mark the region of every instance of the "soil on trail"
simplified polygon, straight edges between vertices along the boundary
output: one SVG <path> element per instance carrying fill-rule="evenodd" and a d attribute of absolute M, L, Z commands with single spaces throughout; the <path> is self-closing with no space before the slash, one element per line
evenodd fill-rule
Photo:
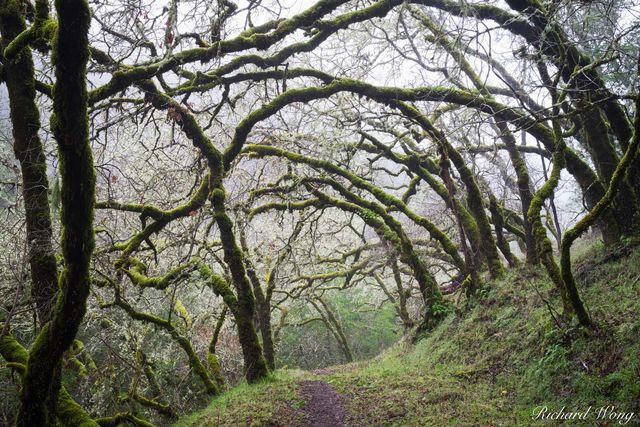
<path fill-rule="evenodd" d="M 323 381 L 302 381 L 300 384 L 300 391 L 307 403 L 303 410 L 305 413 L 310 427 L 340 427 L 344 426 L 345 412 L 343 401 L 344 397 L 338 393 L 327 383 Z"/>

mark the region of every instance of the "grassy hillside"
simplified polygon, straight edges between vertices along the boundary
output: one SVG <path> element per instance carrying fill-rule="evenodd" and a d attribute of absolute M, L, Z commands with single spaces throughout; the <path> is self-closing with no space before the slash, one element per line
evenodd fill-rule
<path fill-rule="evenodd" d="M 625 425 L 640 425 L 640 301 L 640 249 L 623 246 L 612 252 L 593 246 L 579 256 L 575 266 L 582 293 L 592 315 L 598 322 L 598 330 L 590 333 L 570 327 L 560 332 L 549 311 L 560 307 L 559 299 L 542 271 L 523 268 L 511 271 L 505 279 L 488 285 L 478 302 L 467 311 L 452 314 L 434 331 L 415 345 L 400 343 L 372 361 L 340 366 L 314 372 L 280 371 L 269 381 L 257 385 L 236 387 L 217 399 L 207 408 L 179 422 L 178 426 L 305 425 L 305 400 L 299 392 L 300 380 L 323 379 L 344 396 L 344 405 L 347 412 L 346 424 L 356 426 L 381 425 L 413 426 L 424 425 L 563 425 L 558 421 L 534 421 L 530 416 L 536 408 L 545 405 L 552 410 L 583 411 L 593 406 L 585 425 L 597 425 L 596 415 L 599 408 L 614 405 L 616 410 L 637 415 Z M 619 425 L 617 420 L 600 421 L 600 425 Z M 581 425 L 574 420 L 565 425 Z"/>

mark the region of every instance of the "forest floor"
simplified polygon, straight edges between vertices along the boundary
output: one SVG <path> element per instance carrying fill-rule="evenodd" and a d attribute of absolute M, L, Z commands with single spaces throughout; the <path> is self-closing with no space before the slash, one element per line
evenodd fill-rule
<path fill-rule="evenodd" d="M 246 384 L 233 388 L 214 400 L 210 406 L 179 421 L 177 426 L 437 426 L 640 425 L 640 249 L 625 245 L 609 251 L 597 245 L 580 249 L 574 266 L 582 295 L 598 327 L 593 331 L 585 331 L 573 325 L 559 330 L 551 313 L 561 308 L 558 296 L 541 269 L 515 268 L 503 280 L 488 283 L 474 306 L 453 311 L 442 324 L 415 345 L 400 342 L 374 359 L 312 371 L 278 370 L 270 380 L 251 386 Z M 531 418 L 544 405 L 551 411 L 577 412 L 589 410 L 585 421 L 542 421 Z M 623 414 L 634 414 L 626 423 Z"/>

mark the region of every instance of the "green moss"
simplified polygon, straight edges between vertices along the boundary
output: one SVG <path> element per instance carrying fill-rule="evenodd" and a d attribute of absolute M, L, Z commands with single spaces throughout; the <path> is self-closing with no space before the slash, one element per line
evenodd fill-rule
<path fill-rule="evenodd" d="M 76 403 L 66 389 L 62 388 L 58 400 L 58 416 L 63 426 L 76 427 L 74 426 L 83 427 L 98 427 L 99 424 L 91 418 L 89 414 L 79 405 Z"/>
<path fill-rule="evenodd" d="M 58 24 L 57 20 L 49 18 L 40 23 L 38 28 L 39 36 L 53 43 L 58 28 Z"/>
<path fill-rule="evenodd" d="M 514 267 L 518 261 L 512 253 L 503 233 L 504 221 L 499 204 L 492 192 L 489 197 L 491 215 L 495 230 L 497 244 L 509 264 L 510 267 Z"/>
<path fill-rule="evenodd" d="M 219 387 L 223 388 L 225 383 L 224 378 L 221 371 L 221 367 L 219 358 L 213 353 L 209 352 L 207 357 L 209 369 L 210 369 L 211 375 L 217 383 Z"/>
<path fill-rule="evenodd" d="M 210 195 L 210 199 L 211 201 L 214 206 L 218 205 L 223 204 L 226 196 L 225 197 L 225 192 L 223 189 L 219 188 L 214 188 L 216 189 L 213 189 Z"/>
<path fill-rule="evenodd" d="M 28 353 L 24 347 L 10 334 L 6 334 L 0 338 L 0 355 L 6 360 L 10 362 L 26 365 L 28 357 Z"/>
<path fill-rule="evenodd" d="M 139 427 L 157 427 L 153 424 L 128 412 L 123 412 L 110 417 L 106 417 L 100 418 L 96 420 L 99 426 L 104 427 L 118 427 L 124 425 L 133 425 Z"/>
<path fill-rule="evenodd" d="M 211 288 L 215 294 L 221 296 L 231 311 L 235 313 L 237 306 L 237 298 L 227 281 L 220 276 L 216 274 L 206 265 L 200 261 L 198 269 L 201 275 L 207 279 L 207 283 Z"/>
<path fill-rule="evenodd" d="M 149 399 L 143 396 L 138 394 L 134 394 L 133 398 L 137 402 L 145 406 L 153 409 L 161 414 L 171 418 L 175 418 L 176 414 L 170 405 L 162 403 L 154 399 Z"/>
<path fill-rule="evenodd" d="M 186 308 L 182 302 L 179 298 L 176 298 L 173 306 L 174 310 L 177 314 L 181 316 L 185 323 L 185 325 L 187 329 L 191 327 L 192 323 L 192 319 Z M 167 293 L 169 293 L 169 291 L 167 288 Z"/>
<path fill-rule="evenodd" d="M 12 61 L 32 42 L 35 37 L 36 32 L 35 27 L 31 27 L 24 31 L 11 41 L 11 42 L 4 50 L 4 56 L 7 60 Z"/>
<path fill-rule="evenodd" d="M 563 154 L 563 143 L 559 141 L 559 146 L 553 157 L 553 167 L 549 178 L 534 195 L 528 213 L 529 220 L 532 225 L 533 233 L 536 242 L 538 254 L 552 281 L 560 292 L 562 298 L 565 315 L 569 317 L 573 314 L 573 307 L 568 297 L 566 286 L 561 274 L 560 269 L 553 257 L 553 250 L 552 245 L 541 219 L 541 211 L 544 201 L 552 194 L 558 183 L 560 178 L 560 174 L 565 164 Z"/>

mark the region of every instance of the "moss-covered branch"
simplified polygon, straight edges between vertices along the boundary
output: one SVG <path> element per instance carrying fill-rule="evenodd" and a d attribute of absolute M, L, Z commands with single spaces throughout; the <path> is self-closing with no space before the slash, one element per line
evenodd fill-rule
<path fill-rule="evenodd" d="M 117 427 L 122 425 L 125 423 L 132 425 L 136 427 L 156 427 L 155 425 L 128 412 L 120 413 L 113 416 L 100 418 L 96 419 L 97 426 L 104 427 Z"/>
<path fill-rule="evenodd" d="M 6 61 L 12 61 L 18 57 L 22 52 L 39 39 L 43 39 L 47 41 L 51 41 L 57 29 L 57 22 L 51 19 L 49 19 L 42 21 L 37 19 L 34 24 L 17 35 L 4 49 L 4 57 Z"/>
<path fill-rule="evenodd" d="M 363 82 L 345 78 L 340 78 L 314 71 L 313 76 L 322 80 L 326 86 L 297 89 L 290 89 L 250 114 L 242 120 L 236 129 L 233 140 L 224 154 L 224 162 L 228 166 L 240 151 L 254 125 L 290 104 L 301 102 L 308 102 L 318 99 L 326 98 L 341 92 L 350 92 L 401 110 L 407 116 L 418 120 L 428 133 L 433 133 L 427 119 L 420 114 L 418 110 L 401 101 L 446 102 L 474 109 L 525 130 L 544 144 L 545 148 L 550 151 L 556 151 L 556 140 L 552 130 L 536 118 L 475 92 L 446 87 L 420 87 L 414 88 L 380 87 Z M 593 206 L 605 191 L 602 184 L 588 164 L 573 151 L 565 146 L 563 151 L 568 171 L 573 175 L 585 194 L 589 205 Z M 464 161 L 458 161 L 459 154 L 451 156 L 455 165 L 464 167 Z M 444 143 L 447 139 L 437 135 L 437 131 L 434 139 Z M 494 262 L 494 268 L 497 272 L 498 266 Z"/>
<path fill-rule="evenodd" d="M 275 369 L 275 352 L 271 324 L 271 312 L 270 301 L 267 300 L 263 286 L 255 267 L 251 259 L 245 231 L 245 225 L 241 224 L 239 227 L 241 247 L 244 253 L 244 259 L 248 277 L 252 285 L 256 302 L 256 316 L 262 340 L 262 344 L 266 361 L 268 366 L 271 370 Z"/>
<path fill-rule="evenodd" d="M 222 310 L 216 323 L 208 348 L 208 354 L 207 356 L 210 369 L 214 378 L 222 390 L 225 386 L 225 382 L 221 372 L 219 357 L 216 354 L 216 348 L 220 333 L 224 324 L 228 310 L 228 305 L 224 305 Z"/>
<path fill-rule="evenodd" d="M 461 148 L 461 151 L 470 153 L 475 154 L 487 153 L 491 153 L 502 150 L 507 150 L 506 144 L 496 144 L 492 145 L 478 145 L 470 147 Z M 544 148 L 539 148 L 534 146 L 524 145 L 517 145 L 516 148 L 518 151 L 524 154 L 534 154 L 545 157 L 550 159 L 553 153 Z"/>
<path fill-rule="evenodd" d="M 489 207 L 496 234 L 496 240 L 497 244 L 510 267 L 513 267 L 517 265 L 517 260 L 510 250 L 509 245 L 504 236 L 503 230 L 504 226 L 504 218 L 495 195 L 491 194 L 489 199 L 490 203 Z"/>
<path fill-rule="evenodd" d="M 265 28 L 274 28 L 271 32 L 265 33 L 257 31 L 242 33 L 238 36 L 231 39 L 218 41 L 206 47 L 201 47 L 185 50 L 154 62 L 134 67 L 128 67 L 114 73 L 110 81 L 92 91 L 90 99 L 92 103 L 106 98 L 119 92 L 133 84 L 156 76 L 173 69 L 180 65 L 198 61 L 207 61 L 216 56 L 222 56 L 230 53 L 246 51 L 253 48 L 266 49 L 295 31 L 312 24 L 318 19 L 330 13 L 347 0 L 321 0 L 308 9 L 285 20 L 281 20 Z"/>
<path fill-rule="evenodd" d="M 142 395 L 136 393 L 132 396 L 134 400 L 142 405 L 150 408 L 167 417 L 176 419 L 177 415 L 171 406 L 168 404 L 160 402 L 154 399 L 150 399 Z"/>
<path fill-rule="evenodd" d="M 198 270 L 203 277 L 207 280 L 206 284 L 211 288 L 216 295 L 222 297 L 226 305 L 234 315 L 237 309 L 237 298 L 227 281 L 223 278 L 211 270 L 207 265 L 202 262 L 198 263 Z"/>
<path fill-rule="evenodd" d="M 165 289 L 173 282 L 184 275 L 188 274 L 189 271 L 195 267 L 196 259 L 182 264 L 169 270 L 168 272 L 161 276 L 153 276 L 151 277 L 146 275 L 146 268 L 142 262 L 135 258 L 131 257 L 128 261 L 132 268 L 124 269 L 125 273 L 135 285 L 145 288 L 153 288 L 161 290 Z"/>
<path fill-rule="evenodd" d="M 197 355 L 190 342 L 186 337 L 179 333 L 173 324 L 169 321 L 148 313 L 140 312 L 136 310 L 122 298 L 119 291 L 115 288 L 116 295 L 114 304 L 121 308 L 133 319 L 155 325 L 167 331 L 172 338 L 183 350 L 188 358 L 190 366 L 201 380 L 207 392 L 212 395 L 216 395 L 220 393 L 219 387 L 210 377 L 208 371 L 203 363 Z"/>
<path fill-rule="evenodd" d="M 328 204 L 349 212 L 355 213 L 378 234 L 380 238 L 392 244 L 401 255 L 401 259 L 411 268 L 420 288 L 425 307 L 425 312 L 423 324 L 426 329 L 431 329 L 442 319 L 444 303 L 436 281 L 414 249 L 412 244 L 399 221 L 390 216 L 380 205 L 366 201 L 335 182 L 324 180 L 344 196 L 348 197 L 352 201 L 347 201 L 330 196 L 314 188 L 310 183 L 307 188 L 318 198 Z"/>
<path fill-rule="evenodd" d="M 304 210 L 310 207 L 320 208 L 326 205 L 318 199 L 314 198 L 311 198 L 300 201 L 292 202 L 269 202 L 251 209 L 249 213 L 249 219 L 251 219 L 255 216 L 261 214 L 274 210 L 279 211 L 285 211 Z"/>
<path fill-rule="evenodd" d="M 455 265 L 464 270 L 464 263 L 459 254 L 456 245 L 434 224 L 426 218 L 416 214 L 401 200 L 387 193 L 378 187 L 358 176 L 330 162 L 305 156 L 279 148 L 265 145 L 247 145 L 243 151 L 249 154 L 262 157 L 271 156 L 281 157 L 293 162 L 307 164 L 311 166 L 342 177 L 346 179 L 352 184 L 371 193 L 376 199 L 387 207 L 391 207 L 396 208 L 418 224 L 425 228 L 433 239 L 437 240 L 442 246 L 446 253 L 450 255 Z"/>

